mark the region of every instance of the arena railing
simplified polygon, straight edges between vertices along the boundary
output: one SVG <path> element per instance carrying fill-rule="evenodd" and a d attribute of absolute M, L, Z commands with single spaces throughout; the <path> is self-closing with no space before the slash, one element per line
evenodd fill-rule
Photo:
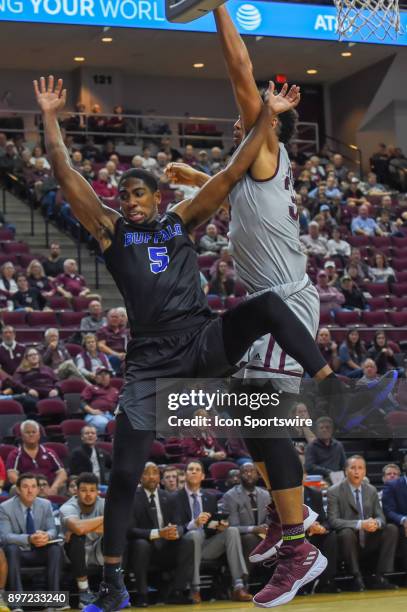
<path fill-rule="evenodd" d="M 136 147 L 145 145 L 150 141 L 158 141 L 164 137 L 169 137 L 173 148 L 182 148 L 187 144 L 191 144 L 198 148 L 207 149 L 217 145 L 227 153 L 233 146 L 233 126 L 235 119 L 218 117 L 182 116 L 138 114 L 113 114 L 105 113 L 97 114 L 77 113 L 73 111 L 60 114 L 62 125 L 74 117 L 83 117 L 86 123 L 83 130 L 65 129 L 66 134 L 74 137 L 110 140 L 115 141 L 119 154 L 126 155 L 131 155 L 130 151 L 121 152 L 122 147 Z M 25 141 L 31 143 L 41 142 L 43 133 L 41 114 L 32 110 L 22 110 L 0 109 L 0 132 L 4 132 L 12 138 L 19 134 L 23 134 Z M 320 150 L 319 125 L 314 122 L 299 122 L 295 141 L 302 152 L 311 154 Z M 126 127 L 125 131 L 118 132 L 113 130 L 92 130 L 89 122 L 94 118 L 103 118 L 107 120 L 119 117 L 124 120 Z M 155 125 L 156 131 L 149 129 Z M 147 130 L 146 123 L 150 126 Z"/>
<path fill-rule="evenodd" d="M 363 180 L 363 164 L 362 153 L 361 149 L 354 144 L 350 144 L 343 141 L 334 137 L 326 135 L 325 138 L 325 142 L 331 150 L 335 150 L 335 152 L 340 153 L 348 164 L 351 165 L 351 169 L 356 171 Z"/>

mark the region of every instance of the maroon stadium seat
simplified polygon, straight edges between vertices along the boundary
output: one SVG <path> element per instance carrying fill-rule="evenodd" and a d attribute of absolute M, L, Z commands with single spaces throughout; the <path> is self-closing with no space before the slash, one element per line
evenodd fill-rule
<path fill-rule="evenodd" d="M 17 341 L 25 345 L 35 343 L 40 343 L 43 339 L 43 331 L 40 329 L 21 329 L 17 331 Z"/>
<path fill-rule="evenodd" d="M 15 242 L 11 241 L 9 242 L 4 242 L 2 245 L 4 253 L 15 255 L 22 253 L 28 253 L 30 249 L 28 244 L 23 242 Z"/>
<path fill-rule="evenodd" d="M 392 253 L 393 257 L 398 258 L 407 258 L 407 248 L 393 247 L 392 248 Z"/>
<path fill-rule="evenodd" d="M 70 379 L 66 379 L 59 382 L 57 386 L 60 390 L 62 394 L 69 393 L 81 393 L 86 386 L 86 382 L 80 379 L 76 378 L 72 378 Z"/>
<path fill-rule="evenodd" d="M 74 327 L 79 329 L 81 320 L 88 313 L 84 312 L 67 311 L 65 312 L 61 312 L 59 316 L 60 323 L 62 327 Z"/>
<path fill-rule="evenodd" d="M 209 307 L 213 310 L 223 310 L 224 306 L 222 301 L 220 297 L 215 295 L 208 295 L 208 301 Z"/>
<path fill-rule="evenodd" d="M 406 340 L 406 330 L 403 328 L 393 328 L 389 329 L 386 329 L 386 335 L 388 339 L 398 344 Z"/>
<path fill-rule="evenodd" d="M 328 312 L 320 312 L 320 317 L 319 326 L 333 325 L 333 319 L 332 314 L 329 310 Z"/>
<path fill-rule="evenodd" d="M 58 324 L 57 320 L 56 313 L 51 311 L 35 311 L 27 313 L 27 322 L 29 326 L 34 327 L 56 327 Z"/>
<path fill-rule="evenodd" d="M 19 253 L 18 256 L 18 262 L 20 266 L 24 269 L 28 267 L 31 262 L 35 259 L 39 259 L 37 255 L 33 253 Z"/>
<path fill-rule="evenodd" d="M 396 312 L 390 311 L 388 314 L 388 318 L 390 323 L 396 327 L 407 326 L 407 311 Z"/>
<path fill-rule="evenodd" d="M 373 297 L 368 299 L 368 303 L 371 308 L 371 310 L 385 310 L 388 306 L 387 298 L 379 296 L 380 297 Z"/>
<path fill-rule="evenodd" d="M 228 473 L 231 469 L 238 469 L 238 465 L 236 463 L 229 461 L 218 461 L 220 462 L 212 463 L 209 467 L 209 476 L 215 480 L 226 480 Z"/>
<path fill-rule="evenodd" d="M 358 311 L 349 311 L 351 312 L 343 311 L 337 311 L 335 314 L 335 319 L 338 325 L 343 326 L 341 327 L 346 327 L 350 325 L 355 325 L 360 324 L 360 315 Z"/>
<path fill-rule="evenodd" d="M 164 444 L 156 440 L 154 440 L 150 451 L 150 456 L 153 461 L 161 461 L 167 457 L 167 456 Z"/>
<path fill-rule="evenodd" d="M 47 499 L 53 504 L 55 504 L 59 506 L 59 507 L 63 505 L 68 499 L 67 497 L 59 495 L 48 495 Z"/>
<path fill-rule="evenodd" d="M 396 272 L 396 273 L 399 271 L 403 272 L 403 271 L 407 270 L 407 259 L 405 258 L 401 259 L 397 258 L 393 258 L 392 261 L 392 266 Z"/>
<path fill-rule="evenodd" d="M 372 237 L 371 238 L 371 242 L 374 247 L 382 251 L 384 247 L 390 247 L 392 243 L 391 238 L 392 237 L 384 236 L 374 236 Z"/>
<path fill-rule="evenodd" d="M 56 398 L 50 398 L 48 399 L 43 399 L 37 402 L 36 406 L 38 413 L 40 417 L 54 417 L 52 418 L 58 417 L 62 419 L 66 417 L 66 408 L 65 404 L 62 399 Z"/>
<path fill-rule="evenodd" d="M 0 402 L 0 415 L 12 415 L 10 414 L 19 415 L 23 415 L 24 411 L 22 405 L 18 401 L 10 399 L 2 399 Z"/>
<path fill-rule="evenodd" d="M 392 285 L 392 292 L 396 295 L 400 297 L 404 297 L 407 296 L 407 283 L 398 283 Z"/>
<path fill-rule="evenodd" d="M 360 337 L 361 340 L 366 344 L 368 344 L 372 342 L 374 338 L 374 336 L 377 330 L 376 329 L 372 327 L 373 328 L 364 328 L 358 329 Z M 387 334 L 387 329 L 386 332 Z"/>
<path fill-rule="evenodd" d="M 15 445 L 7 444 L 0 444 L 0 456 L 4 463 L 6 463 L 7 458 L 10 453 L 11 452 L 16 449 Z"/>
<path fill-rule="evenodd" d="M 96 443 L 96 447 L 104 451 L 110 455 L 112 455 L 113 449 L 113 444 L 110 442 L 103 441 L 99 441 Z"/>
<path fill-rule="evenodd" d="M 202 268 L 207 269 L 211 268 L 213 264 L 216 260 L 219 257 L 216 255 L 199 255 L 198 258 L 198 264 L 200 269 Z"/>
<path fill-rule="evenodd" d="M 94 300 L 92 299 L 94 298 L 81 297 L 77 296 L 79 297 L 73 297 L 72 300 L 73 308 L 75 311 L 79 311 L 86 312 L 88 309 L 89 303 Z"/>
<path fill-rule="evenodd" d="M 407 283 L 407 269 L 404 271 L 396 271 L 396 278 L 397 282 L 403 283 Z"/>
<path fill-rule="evenodd" d="M 387 315 L 387 311 L 376 311 L 370 312 L 365 310 L 362 314 L 362 320 L 368 327 L 375 326 L 380 326 L 388 324 Z"/>
<path fill-rule="evenodd" d="M 54 310 L 70 310 L 71 306 L 68 300 L 62 296 L 55 295 L 48 298 L 47 297 L 47 302 L 49 307 Z"/>
<path fill-rule="evenodd" d="M 61 427 L 64 437 L 71 436 L 79 436 L 82 428 L 86 425 L 86 421 L 79 419 L 67 419 L 61 423 Z"/>
<path fill-rule="evenodd" d="M 391 308 L 395 308 L 398 310 L 407 309 L 407 296 L 404 297 L 391 295 L 388 299 L 389 300 L 389 304 Z"/>
<path fill-rule="evenodd" d="M 63 463 L 68 458 L 69 454 L 69 450 L 67 446 L 63 443 L 53 442 L 47 442 L 43 444 L 46 448 L 52 450 L 59 458 Z"/>
<path fill-rule="evenodd" d="M 13 311 L 11 312 L 5 311 L 2 313 L 3 321 L 4 325 L 18 326 L 22 326 L 26 325 L 26 311 Z"/>
<path fill-rule="evenodd" d="M 350 236 L 347 240 L 351 246 L 359 248 L 363 246 L 367 247 L 368 246 L 370 245 L 370 238 L 367 236 Z"/>
<path fill-rule="evenodd" d="M 406 248 L 407 250 L 407 236 L 405 237 L 399 237 L 393 236 L 392 239 L 392 243 L 394 247 L 401 248 Z"/>
<path fill-rule="evenodd" d="M 65 346 L 73 359 L 76 355 L 77 355 L 82 352 L 83 348 L 80 345 L 72 343 L 66 343 Z"/>
<path fill-rule="evenodd" d="M 389 289 L 387 283 L 375 283 L 367 282 L 364 287 L 373 297 L 382 296 L 389 294 Z"/>

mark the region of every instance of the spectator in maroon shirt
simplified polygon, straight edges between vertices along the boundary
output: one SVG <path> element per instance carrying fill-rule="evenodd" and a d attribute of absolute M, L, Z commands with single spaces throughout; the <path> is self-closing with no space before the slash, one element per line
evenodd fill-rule
<path fill-rule="evenodd" d="M 2 493 L 6 479 L 6 470 L 4 462 L 2 458 L 0 456 L 0 493 Z"/>
<path fill-rule="evenodd" d="M 16 337 L 14 328 L 7 324 L 2 331 L 2 341 L 0 345 L 0 366 L 8 375 L 13 375 L 18 366 L 21 362 L 25 351 L 25 346 L 16 342 Z"/>
<path fill-rule="evenodd" d="M 40 399 L 58 397 L 58 390 L 54 387 L 58 381 L 58 378 L 51 368 L 42 365 L 39 352 L 33 346 L 26 349 L 23 360 L 13 376 L 14 381 L 19 385 L 22 391 Z"/>
<path fill-rule="evenodd" d="M 128 336 L 128 331 L 122 324 L 122 318 L 117 309 L 111 309 L 107 315 L 107 325 L 103 327 L 97 332 L 98 348 L 100 351 L 106 354 L 113 369 L 116 373 L 120 373 L 125 359 Z"/>
<path fill-rule="evenodd" d="M 60 488 L 63 487 L 67 479 L 67 474 L 60 460 L 54 452 L 40 444 L 40 428 L 37 422 L 30 420 L 26 420 L 21 425 L 21 434 L 22 442 L 21 446 L 10 452 L 7 458 L 6 466 L 8 479 L 11 484 L 16 484 L 19 474 L 28 473 L 41 474 L 45 475 L 50 485 L 49 495 L 57 495 Z"/>
<path fill-rule="evenodd" d="M 111 385 L 111 374 L 108 369 L 101 367 L 96 371 L 95 384 L 86 386 L 81 394 L 83 409 L 86 414 L 85 420 L 88 425 L 94 426 L 99 434 L 103 434 L 109 421 L 114 419 L 113 413 L 117 406 L 119 394 L 119 390 Z"/>
<path fill-rule="evenodd" d="M 59 275 L 55 281 L 57 290 L 61 295 L 67 299 L 71 299 L 73 297 L 92 297 L 96 299 L 100 299 L 100 297 L 90 293 L 92 291 L 87 287 L 84 277 L 78 274 L 78 269 L 76 261 L 73 259 L 66 259 L 63 265 L 64 267 L 64 273 Z"/>
<path fill-rule="evenodd" d="M 117 188 L 109 182 L 109 171 L 105 168 L 101 168 L 98 173 L 98 178 L 92 182 L 92 186 L 97 195 L 101 198 L 106 199 L 112 199 L 116 197 L 117 193 Z"/>
<path fill-rule="evenodd" d="M 218 441 L 209 428 L 204 428 L 199 435 L 182 440 L 182 453 L 187 457 L 199 458 L 206 467 L 215 462 L 225 460 L 227 456 L 225 450 Z M 206 412 L 203 408 L 194 412 L 194 416 L 207 416 Z"/>

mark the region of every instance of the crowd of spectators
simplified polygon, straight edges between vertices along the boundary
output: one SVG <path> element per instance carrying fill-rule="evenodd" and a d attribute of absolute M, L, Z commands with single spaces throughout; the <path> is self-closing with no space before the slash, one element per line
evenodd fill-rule
<path fill-rule="evenodd" d="M 91 600 L 89 569 L 102 564 L 103 500 L 109 480 L 114 423 L 129 332 L 124 308 L 115 308 L 105 313 L 99 295 L 92 292 L 78 271 L 75 259 L 62 259 L 59 245 L 54 243 L 45 257 L 3 260 L 0 272 L 0 306 L 4 314 L 0 348 L 0 411 L 11 399 L 22 407 L 12 430 L 1 428 L 0 463 L 0 538 L 9 566 L 9 590 L 20 590 L 24 564 L 48 565 L 48 590 L 59 590 L 62 566 L 74 582 L 83 606 Z M 320 155 L 305 156 L 294 144 L 290 150 L 299 217 L 301 247 L 308 258 L 308 273 L 315 283 L 321 300 L 321 324 L 317 341 L 330 366 L 339 374 L 366 384 L 391 370 L 404 377 L 404 338 L 388 326 L 373 329 L 366 314 L 402 313 L 407 304 L 395 289 L 407 279 L 407 206 L 400 188 L 404 179 L 402 154 L 382 146 L 372 157 L 372 170 L 364 181 L 348 168 L 342 156 L 325 148 Z M 219 440 L 204 430 L 199 437 L 160 440 L 145 470 L 135 499 L 133 523 L 129 533 L 127 579 L 137 590 L 136 604 L 143 607 L 149 603 L 150 569 L 176 570 L 173 581 L 159 584 L 159 598 L 175 603 L 199 602 L 202 564 L 222 561 L 225 553 L 231 600 L 248 601 L 251 577 L 258 571 L 248 559 L 250 551 L 266 531 L 266 511 L 270 500 L 242 439 Z M 313 417 L 316 425 L 291 431 L 307 475 L 304 500 L 319 515 L 307 534 L 329 559 L 328 568 L 314 589 L 336 591 L 344 568 L 354 577 L 350 589 L 393 588 L 386 576 L 397 568 L 407 571 L 407 481 L 397 464 L 385 464 L 380 492 L 366 480 L 366 459 L 350 452 L 334 437 L 335 425 L 326 415 L 315 413 L 303 403 L 293 408 L 293 415 Z M 74 167 L 89 181 L 106 204 L 117 206 L 117 186 L 121 173 L 130 166 L 146 168 L 158 178 L 162 195 L 161 210 L 191 194 L 191 187 L 171 185 L 164 171 L 168 162 L 180 160 L 212 175 L 225 166 L 228 156 L 219 147 L 199 151 L 187 143 L 179 152 L 165 135 L 129 159 L 117 153 L 115 142 L 65 137 Z M 203 287 L 211 306 L 220 311 L 237 303 L 247 292 L 237 276 L 228 247 L 229 210 L 222 208 L 212 220 L 194 235 Z M 0 169 L 14 173 L 44 214 L 71 232 L 76 223 L 49 170 L 49 164 L 40 145 L 29 151 L 22 141 L 9 142 L 0 133 Z M 69 336 L 56 324 L 42 323 L 40 344 L 24 340 L 23 329 L 8 322 L 7 315 L 30 317 L 34 312 L 55 313 L 62 298 L 67 312 L 82 299 L 85 306 Z M 108 129 L 100 110 L 94 109 L 94 131 L 123 131 L 122 108 Z M 75 114 L 65 128 L 83 130 L 83 115 Z M 15 230 L 3 217 L 0 227 L 13 242 Z M 5 586 L 4 556 L 0 554 L 0 590 Z M 397 395 L 393 406 L 399 413 L 406 407 Z M 64 426 L 70 423 L 76 432 L 68 434 Z M 160 134 L 152 121 L 151 133 Z"/>

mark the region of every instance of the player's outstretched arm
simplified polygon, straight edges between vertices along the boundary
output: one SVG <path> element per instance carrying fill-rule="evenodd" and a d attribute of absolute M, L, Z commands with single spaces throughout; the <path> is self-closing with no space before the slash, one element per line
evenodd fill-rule
<path fill-rule="evenodd" d="M 66 91 L 63 87 L 63 79 L 58 79 L 56 83 L 52 74 L 47 80 L 43 77 L 34 81 L 34 92 L 43 117 L 46 150 L 54 175 L 70 205 L 73 214 L 88 231 L 100 242 L 103 250 L 110 244 L 109 233 L 113 232 L 115 222 L 119 216 L 115 211 L 104 206 L 87 181 L 77 171 L 72 168 L 68 152 L 64 144 L 58 121 L 58 114 L 64 107 L 66 100 Z"/>
<path fill-rule="evenodd" d="M 186 200 L 177 205 L 173 210 L 180 216 L 188 229 L 192 230 L 210 218 L 218 209 L 235 185 L 244 175 L 251 166 L 266 137 L 268 124 L 271 119 L 273 111 L 268 101 L 263 107 L 254 127 L 235 152 L 226 168 L 211 178 L 191 200 Z M 272 86 L 270 83 L 270 91 Z"/>
<path fill-rule="evenodd" d="M 197 170 L 187 164 L 179 162 L 170 162 L 165 169 L 165 173 L 171 183 L 202 188 L 210 179 L 210 176 L 203 172 Z"/>
<path fill-rule="evenodd" d="M 255 123 L 262 109 L 262 100 L 253 75 L 253 69 L 249 54 L 245 44 L 239 34 L 225 6 L 224 4 L 214 11 L 216 24 L 224 56 L 242 121 L 245 130 L 247 131 L 251 129 Z"/>

